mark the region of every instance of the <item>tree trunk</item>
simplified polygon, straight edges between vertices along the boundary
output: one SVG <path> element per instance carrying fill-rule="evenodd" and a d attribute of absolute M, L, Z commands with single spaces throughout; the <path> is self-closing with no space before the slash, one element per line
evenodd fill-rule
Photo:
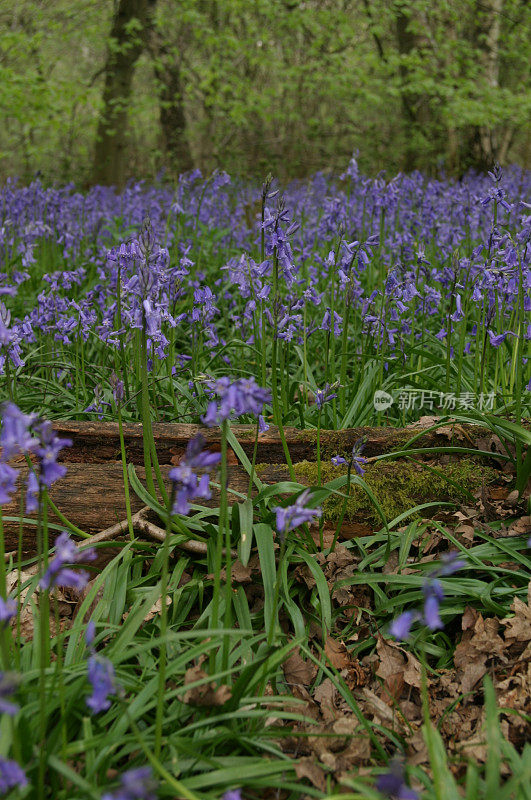
<path fill-rule="evenodd" d="M 194 163 L 187 136 L 187 128 L 181 78 L 181 65 L 177 54 L 172 48 L 154 41 L 152 45 L 154 60 L 154 70 L 158 85 L 159 105 L 159 114 L 167 165 L 171 174 L 175 175 L 193 169 Z"/>
<path fill-rule="evenodd" d="M 403 112 L 404 142 L 405 149 L 404 168 L 407 173 L 413 170 L 418 166 L 418 137 L 421 132 L 422 123 L 421 116 L 421 98 L 408 87 L 409 71 L 407 65 L 403 64 L 400 66 L 401 88 L 400 93 Z M 418 44 L 416 35 L 411 30 L 409 26 L 410 18 L 398 8 L 395 19 L 396 32 L 398 51 L 401 56 L 409 56 Z"/>
<path fill-rule="evenodd" d="M 151 27 L 156 0 L 120 0 L 113 22 L 105 70 L 105 82 L 103 94 L 103 108 L 98 125 L 92 179 L 93 183 L 123 187 L 126 177 L 126 148 L 127 106 L 130 95 L 135 65 L 143 50 Z"/>
<path fill-rule="evenodd" d="M 482 69 L 484 82 L 491 90 L 499 87 L 499 53 L 500 21 L 503 8 L 503 0 L 482 0 L 476 3 L 474 21 L 472 45 L 476 50 Z M 474 125 L 465 136 L 462 161 L 465 168 L 474 168 L 481 171 L 492 168 L 494 162 L 500 158 L 500 147 L 493 129 L 485 126 Z"/>

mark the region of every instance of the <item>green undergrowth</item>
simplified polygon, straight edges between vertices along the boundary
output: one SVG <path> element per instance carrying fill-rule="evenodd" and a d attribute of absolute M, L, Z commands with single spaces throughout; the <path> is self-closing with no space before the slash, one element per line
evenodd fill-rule
<path fill-rule="evenodd" d="M 488 484 L 496 477 L 496 471 L 471 459 L 461 459 L 436 468 L 403 460 L 388 462 L 382 461 L 367 465 L 363 479 L 375 495 L 387 519 L 394 519 L 409 509 L 425 502 L 463 502 L 484 483 Z M 345 519 L 378 523 L 381 521 L 375 508 L 365 491 L 360 486 L 354 485 L 350 489 L 350 495 L 346 506 Z M 318 482 L 317 466 L 315 462 L 302 461 L 294 465 L 296 479 L 302 483 L 315 486 Z M 337 520 L 342 513 L 343 497 L 332 494 L 323 503 L 324 519 Z M 346 466 L 335 466 L 328 462 L 321 462 L 321 478 L 323 485 L 346 472 Z M 265 465 L 257 465 L 258 474 Z"/>

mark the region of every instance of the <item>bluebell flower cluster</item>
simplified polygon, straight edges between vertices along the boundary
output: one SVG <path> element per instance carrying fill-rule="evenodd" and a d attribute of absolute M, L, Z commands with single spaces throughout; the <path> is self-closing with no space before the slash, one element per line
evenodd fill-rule
<path fill-rule="evenodd" d="M 150 767 L 141 767 L 125 771 L 120 778 L 120 787 L 114 792 L 107 792 L 102 795 L 102 800 L 156 800 L 156 784 Z"/>
<path fill-rule="evenodd" d="M 325 403 L 326 403 L 338 397 L 337 393 L 333 390 L 337 388 L 337 383 L 331 386 L 327 383 L 323 389 L 314 391 L 314 396 L 315 402 L 318 408 L 321 409 Z"/>
<path fill-rule="evenodd" d="M 73 588 L 79 591 L 86 586 L 89 575 L 84 571 L 75 570 L 68 566 L 93 560 L 97 557 L 95 551 L 91 548 L 80 550 L 70 538 L 67 532 L 63 532 L 55 541 L 55 554 L 39 583 L 40 588 L 46 590 L 59 586 Z"/>
<path fill-rule="evenodd" d="M 19 711 L 19 706 L 11 700 L 9 698 L 13 695 L 17 688 L 19 683 L 19 677 L 17 674 L 13 673 L 0 672 L 0 713 L 5 713 L 12 717 Z"/>
<path fill-rule="evenodd" d="M 377 779 L 375 786 L 377 790 L 387 797 L 393 798 L 396 800 L 419 800 L 419 794 L 408 786 L 405 781 L 404 767 L 402 761 L 396 758 L 391 761 L 388 772 L 381 774 Z"/>
<path fill-rule="evenodd" d="M 278 506 L 273 509 L 276 514 L 276 528 L 282 540 L 288 532 L 306 523 L 309 523 L 322 516 L 322 509 L 318 507 L 315 508 L 308 505 L 311 498 L 311 493 L 308 488 L 299 494 L 294 503 L 286 506 Z"/>
<path fill-rule="evenodd" d="M 0 795 L 5 795 L 13 789 L 17 787 L 21 789 L 28 785 L 28 781 L 24 772 L 18 763 L 0 756 Z"/>
<path fill-rule="evenodd" d="M 87 664 L 87 677 L 92 687 L 92 694 L 86 698 L 86 703 L 92 712 L 96 714 L 109 709 L 111 705 L 110 695 L 114 694 L 118 691 L 119 687 L 115 679 L 115 673 L 113 664 L 110 660 L 97 653 L 93 645 L 95 634 L 95 626 L 92 620 L 87 625 L 85 636 L 85 640 L 90 652 Z"/>
<path fill-rule="evenodd" d="M 206 392 L 209 397 L 214 398 L 209 401 L 206 412 L 201 421 L 209 427 L 220 425 L 223 421 L 237 418 L 245 414 L 249 414 L 258 417 L 262 414 L 263 406 L 271 401 L 271 395 L 269 390 L 259 387 L 254 378 L 233 380 L 227 376 L 214 381 L 209 381 L 206 385 Z"/>
<path fill-rule="evenodd" d="M 12 619 L 16 616 L 17 612 L 17 605 L 15 601 L 11 598 L 3 599 L 5 598 L 0 597 L 0 627 L 6 626 L 9 622 Z"/>
<path fill-rule="evenodd" d="M 530 173 L 515 169 L 493 170 L 490 176 L 468 175 L 457 184 L 416 174 L 387 178 L 361 176 L 354 156 L 340 185 L 318 172 L 305 186 L 292 184 L 279 202 L 277 192 L 266 191 L 263 223 L 248 210 L 262 197 L 259 188 L 234 193 L 227 175 L 204 178 L 197 170 L 180 178 L 176 188 L 129 185 L 119 197 L 111 188 L 95 187 L 84 196 L 69 187 L 45 189 L 38 180 L 23 188 L 11 180 L 0 191 L 5 224 L 0 231 L 0 256 L 14 268 L 0 276 L 0 374 L 10 365 L 18 368 L 43 335 L 65 347 L 97 337 L 112 350 L 129 341 L 137 328 L 147 325 L 149 365 L 170 356 L 169 340 L 182 328 L 211 355 L 230 363 L 232 357 L 223 333 L 226 318 L 242 341 L 251 345 L 263 334 L 262 324 L 274 325 L 279 339 L 299 345 L 314 337 L 342 335 L 344 307 L 330 308 L 324 289 L 334 282 L 352 315 L 358 315 L 367 349 L 384 347 L 390 359 L 409 359 L 405 343 L 423 336 L 415 319 L 421 314 L 443 343 L 450 336 L 452 357 L 471 356 L 480 345 L 477 330 L 487 330 L 488 346 L 497 349 L 508 363 L 507 344 L 521 333 L 516 324 L 520 265 L 524 282 L 524 312 L 531 313 L 530 246 L 531 217 L 522 197 L 529 193 Z M 29 277 L 39 247 L 44 241 L 59 249 L 67 264 L 82 259 L 84 266 L 45 274 L 34 308 L 19 319 L 7 308 Z M 209 279 L 191 260 L 192 241 L 201 226 L 222 232 L 212 246 L 218 255 L 230 246 L 230 256 L 221 266 L 223 278 Z M 138 230 L 147 217 L 150 221 L 135 238 L 109 249 L 108 220 L 119 214 L 127 230 Z M 376 250 L 385 277 L 378 290 L 365 279 Z M 273 262 L 278 260 L 281 289 L 271 303 Z M 249 256 L 263 232 L 266 252 L 258 264 Z M 481 325 L 469 324 L 465 317 L 465 295 Z M 168 371 L 187 363 L 190 354 L 171 351 L 175 361 Z M 89 270 L 96 271 L 98 282 L 85 285 Z M 121 299 L 121 330 L 117 324 L 117 294 Z M 10 487 L 10 476 L 3 470 L 0 486 Z M 363 238 L 346 236 L 352 230 L 365 232 Z M 530 326 L 523 329 L 525 343 L 531 340 Z M 437 265 L 430 263 L 430 253 L 438 253 Z M 66 386 L 70 380 L 66 370 L 60 377 Z"/>
<path fill-rule="evenodd" d="M 222 454 L 204 450 L 205 442 L 204 437 L 199 434 L 188 443 L 185 455 L 178 466 L 169 471 L 169 477 L 173 484 L 175 498 L 172 510 L 174 514 L 188 515 L 190 508 L 189 502 L 196 498 L 210 499 L 211 495 L 209 485 L 209 474 L 219 462 Z M 204 474 L 199 477 L 195 472 L 200 469 L 205 470 Z"/>
<path fill-rule="evenodd" d="M 353 447 L 350 459 L 348 460 L 342 456 L 338 455 L 332 457 L 331 462 L 334 466 L 350 463 L 351 469 L 352 467 L 361 478 L 365 473 L 364 465 L 366 464 L 367 460 L 361 453 L 365 445 L 364 439 L 360 438 L 355 443 Z"/>
<path fill-rule="evenodd" d="M 0 446 L 2 450 L 0 462 L 0 505 L 9 502 L 15 489 L 18 471 L 5 462 L 17 455 L 34 455 L 37 460 L 37 469 L 29 472 L 27 484 L 26 505 L 28 513 L 37 510 L 39 492 L 42 487 L 50 488 L 53 483 L 66 474 L 66 467 L 57 461 L 60 451 L 71 444 L 71 440 L 58 437 L 49 421 L 41 420 L 34 414 L 25 414 L 13 403 L 6 403 L 2 408 L 2 425 L 0 433 Z"/>
<path fill-rule="evenodd" d="M 452 551 L 441 558 L 441 564 L 430 573 L 423 582 L 424 605 L 422 611 L 414 610 L 404 612 L 394 620 L 390 628 L 390 632 L 397 640 L 406 640 L 409 636 L 413 623 L 419 621 L 432 631 L 444 628 L 439 613 L 440 605 L 444 598 L 444 590 L 439 578 L 450 576 L 465 566 L 465 561 L 460 558 L 457 551 Z"/>

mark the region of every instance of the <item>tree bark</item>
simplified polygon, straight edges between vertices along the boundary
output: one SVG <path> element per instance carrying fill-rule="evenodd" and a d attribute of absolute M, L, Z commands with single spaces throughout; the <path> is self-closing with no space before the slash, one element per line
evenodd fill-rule
<path fill-rule="evenodd" d="M 421 131 L 422 125 L 422 99 L 408 88 L 409 72 L 407 65 L 403 64 L 400 67 L 401 88 L 400 93 L 403 112 L 404 144 L 404 168 L 406 172 L 410 172 L 418 166 L 418 145 L 417 138 Z M 417 36 L 409 27 L 410 19 L 399 7 L 396 13 L 395 22 L 396 36 L 398 51 L 401 56 L 409 56 L 418 45 Z"/>
<path fill-rule="evenodd" d="M 153 65 L 158 87 L 159 105 L 159 116 L 167 165 L 171 174 L 175 175 L 192 169 L 194 165 L 193 159 L 187 135 L 187 127 L 182 86 L 181 67 L 180 60 L 174 48 L 162 43 L 154 35 L 150 44 L 151 49 L 154 60 Z"/>
<path fill-rule="evenodd" d="M 157 0 L 120 0 L 113 22 L 105 70 L 105 81 L 103 95 L 103 107 L 98 126 L 92 176 L 92 182 L 122 188 L 126 179 L 126 148 L 127 106 L 130 95 L 135 66 L 146 44 L 150 29 Z"/>
<path fill-rule="evenodd" d="M 503 0 L 478 0 L 475 9 L 474 22 L 471 45 L 476 49 L 482 69 L 484 82 L 491 89 L 496 89 L 499 85 L 499 53 L 500 21 L 503 8 Z M 462 155 L 462 161 L 465 168 L 474 168 L 482 171 L 492 168 L 493 164 L 500 158 L 500 144 L 497 140 L 496 131 L 486 126 L 476 125 L 470 129 L 464 140 L 464 151 Z"/>

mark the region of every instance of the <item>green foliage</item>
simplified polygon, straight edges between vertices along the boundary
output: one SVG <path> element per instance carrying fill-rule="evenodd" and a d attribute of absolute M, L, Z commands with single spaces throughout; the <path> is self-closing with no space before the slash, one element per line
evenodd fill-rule
<path fill-rule="evenodd" d="M 353 149 L 360 148 L 360 166 L 366 171 L 420 168 L 434 172 L 441 166 L 454 172 L 493 161 L 525 160 L 525 131 L 531 108 L 527 66 L 529 59 L 529 8 L 518 0 L 500 0 L 433 3 L 423 0 L 389 3 L 379 0 L 311 0 L 307 2 L 224 0 L 179 0 L 158 0 L 154 36 L 137 65 L 129 113 L 129 130 L 125 136 L 130 177 L 151 177 L 162 168 L 178 170 L 160 130 L 160 106 L 171 102 L 171 95 L 160 94 L 170 66 L 177 65 L 186 120 L 185 136 L 195 164 L 204 169 L 220 166 L 235 174 L 262 176 L 269 170 L 282 177 L 300 177 L 319 169 L 342 169 Z M 43 5 L 36 0 L 24 0 L 0 12 L 0 175 L 18 174 L 26 179 L 39 169 L 48 180 L 72 179 L 79 185 L 90 177 L 90 169 L 112 20 L 110 3 L 81 0 Z"/>

